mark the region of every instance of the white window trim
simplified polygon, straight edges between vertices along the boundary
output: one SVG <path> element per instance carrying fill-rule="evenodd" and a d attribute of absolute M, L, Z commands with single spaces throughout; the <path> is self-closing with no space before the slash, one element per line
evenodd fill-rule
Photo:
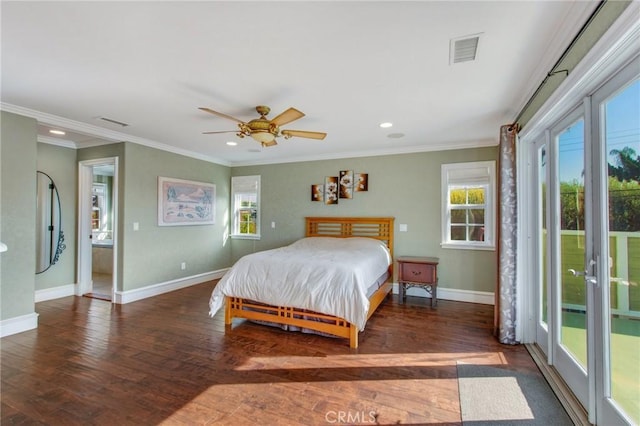
<path fill-rule="evenodd" d="M 483 161 L 481 162 L 473 162 L 442 164 L 441 169 L 441 191 L 442 197 L 441 206 L 442 210 L 441 219 L 441 247 L 451 249 L 486 250 L 494 251 L 496 247 L 495 241 L 496 229 L 495 219 L 496 215 L 496 161 Z M 484 241 L 450 241 L 450 228 L 451 224 L 449 188 L 452 185 L 460 186 L 464 184 L 472 185 L 480 183 L 487 186 L 486 194 L 485 225 Z M 455 182 L 451 182 L 451 174 L 467 175 L 465 183 L 464 178 L 456 178 Z"/>
<path fill-rule="evenodd" d="M 230 237 L 233 239 L 260 240 L 262 235 L 260 234 L 261 228 L 260 224 L 261 222 L 261 175 L 256 175 L 254 176 L 237 176 L 231 178 L 231 233 Z M 251 192 L 245 189 L 240 190 L 236 189 L 241 185 L 241 180 L 246 182 L 250 180 L 254 181 L 257 185 L 256 192 L 257 215 L 256 220 L 256 234 L 241 234 L 237 233 L 238 227 L 238 218 L 235 204 L 236 194 L 248 193 Z M 234 186 L 234 181 L 239 182 Z"/>

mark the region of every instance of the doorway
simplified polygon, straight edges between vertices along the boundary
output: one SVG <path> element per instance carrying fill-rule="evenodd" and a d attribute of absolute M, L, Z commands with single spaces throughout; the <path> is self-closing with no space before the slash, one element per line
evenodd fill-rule
<path fill-rule="evenodd" d="M 117 279 L 116 257 L 117 249 L 117 199 L 118 167 L 117 157 L 85 161 L 79 163 L 79 241 L 78 277 L 79 277 L 78 295 L 110 301 L 114 301 Z"/>

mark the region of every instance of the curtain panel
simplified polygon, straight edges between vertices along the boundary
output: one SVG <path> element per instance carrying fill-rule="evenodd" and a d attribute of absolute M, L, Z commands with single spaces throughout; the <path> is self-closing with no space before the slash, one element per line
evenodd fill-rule
<path fill-rule="evenodd" d="M 518 124 L 502 125 L 500 131 L 499 153 L 498 158 L 498 203 L 499 207 L 498 216 L 498 278 L 496 296 L 496 329 L 499 341 L 504 344 L 515 344 L 519 343 L 516 339 L 516 276 L 517 226 L 516 165 L 516 147 Z"/>

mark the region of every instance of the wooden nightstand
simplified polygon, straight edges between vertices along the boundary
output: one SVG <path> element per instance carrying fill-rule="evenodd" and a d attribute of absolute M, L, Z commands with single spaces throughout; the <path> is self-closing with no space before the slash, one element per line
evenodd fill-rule
<path fill-rule="evenodd" d="M 435 307 L 437 303 L 437 266 L 439 262 L 439 258 L 427 257 L 400 256 L 396 259 L 398 263 L 398 271 L 399 297 L 403 304 L 406 300 L 406 292 L 407 288 L 418 287 L 425 289 L 431 296 L 431 306 Z"/>

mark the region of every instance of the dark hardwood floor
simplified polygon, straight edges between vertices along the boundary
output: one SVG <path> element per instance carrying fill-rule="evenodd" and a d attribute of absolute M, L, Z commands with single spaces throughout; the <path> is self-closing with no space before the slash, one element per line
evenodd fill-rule
<path fill-rule="evenodd" d="M 97 299 L 70 297 L 35 304 L 39 317 L 39 329 L 1 338 L 1 425 L 20 424 L 111 425 L 200 424 L 259 425 L 316 424 L 461 424 L 456 361 L 491 365 L 540 375 L 525 347 L 500 345 L 491 334 L 493 314 L 491 306 L 440 300 L 436 309 L 429 308 L 429 299 L 408 297 L 407 305 L 398 304 L 396 297 L 388 298 L 370 320 L 360 338 L 360 348 L 353 351 L 345 340 L 284 331 L 237 320 L 230 332 L 225 333 L 222 311 L 213 319 L 208 317 L 208 300 L 215 282 L 209 282 L 122 306 Z"/>

